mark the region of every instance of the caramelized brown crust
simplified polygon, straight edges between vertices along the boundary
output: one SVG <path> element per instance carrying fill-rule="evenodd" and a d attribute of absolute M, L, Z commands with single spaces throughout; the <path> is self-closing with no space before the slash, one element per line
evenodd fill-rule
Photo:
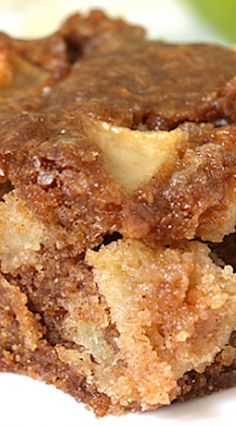
<path fill-rule="evenodd" d="M 173 45 L 143 40 L 142 32 L 135 28 L 130 28 L 118 21 L 113 22 L 99 14 L 94 13 L 89 18 L 75 17 L 67 23 L 62 31 L 66 40 L 71 37 L 82 49 L 71 70 L 61 82 L 55 84 L 55 74 L 59 77 L 61 67 L 65 68 L 66 54 L 65 41 L 58 42 L 60 34 L 48 44 L 48 54 L 43 55 L 46 41 L 38 42 L 32 61 L 42 65 L 49 72 L 41 97 L 30 96 L 3 108 L 2 116 L 0 153 L 3 173 L 8 173 L 10 179 L 30 200 L 31 207 L 51 220 L 53 211 L 53 222 L 74 223 L 75 217 L 81 228 L 86 230 L 85 240 L 99 242 L 99 235 L 120 230 L 129 237 L 163 240 L 190 238 L 199 235 L 208 240 L 212 221 L 223 230 L 211 238 L 218 242 L 226 234 L 233 231 L 236 218 L 231 218 L 231 229 L 224 229 L 224 219 L 234 191 L 235 155 L 235 130 L 233 126 L 226 126 L 219 129 L 205 125 L 194 133 L 191 126 L 182 126 L 188 137 L 189 143 L 173 170 L 166 170 L 163 175 L 154 176 L 152 180 L 128 196 L 111 176 L 104 163 L 102 154 L 92 139 L 84 135 L 83 114 L 88 114 L 104 121 L 113 121 L 116 125 L 152 129 L 170 129 L 185 121 L 217 121 L 225 119 L 233 121 L 233 105 L 230 118 L 227 105 L 234 102 L 233 79 L 236 68 L 236 53 L 223 47 L 198 45 Z M 126 46 L 110 48 L 101 42 L 108 32 L 113 37 L 127 37 L 129 41 Z M 16 42 L 14 49 L 29 59 L 29 44 Z M 60 55 L 51 63 L 54 45 L 58 46 Z M 78 31 L 75 37 L 75 27 L 78 20 Z M 87 37 L 80 35 L 85 32 L 87 27 Z M 37 178 L 39 174 L 48 178 Z M 100 52 L 99 43 L 104 47 Z M 133 68 L 136 76 L 133 80 Z M 78 204 L 84 206 L 78 210 Z M 39 69 L 39 74 L 45 72 Z"/>
<path fill-rule="evenodd" d="M 54 384 L 93 408 L 98 417 L 110 412 L 152 409 L 176 399 L 187 399 L 236 385 L 235 305 L 235 276 L 229 264 L 235 269 L 235 258 L 224 237 L 235 231 L 236 219 L 235 187 L 236 159 L 235 97 L 236 52 L 225 47 L 205 45 L 178 45 L 146 40 L 143 28 L 108 18 L 96 10 L 87 16 L 78 14 L 70 18 L 57 33 L 46 39 L 34 41 L 15 40 L 0 34 L 0 180 L 2 185 L 0 209 L 1 263 L 0 300 L 0 370 L 27 374 Z M 98 142 L 99 137 L 115 145 L 114 133 L 124 136 L 125 155 L 133 166 L 137 144 L 148 151 L 151 131 L 156 132 L 152 139 L 162 146 L 159 151 L 153 148 L 144 159 L 155 156 L 154 169 L 132 191 L 115 175 L 107 146 Z M 130 312 L 136 312 L 136 329 L 132 317 L 128 334 L 116 310 L 116 297 L 106 289 L 106 272 L 116 282 L 125 311 L 125 293 L 130 302 Z M 170 136 L 176 150 L 173 161 L 159 159 L 160 151 L 165 151 Z M 205 244 L 186 241 L 195 238 L 210 242 L 213 253 L 209 254 Z M 170 354 L 176 350 L 186 362 L 178 361 L 175 366 Z M 153 308 L 150 298 L 159 306 L 164 306 L 162 314 Z M 128 173 L 119 161 L 118 175 Z M 118 268 L 112 272 L 106 264 L 107 259 Z M 127 288 L 123 290 L 119 272 L 127 281 Z M 140 358 L 135 361 L 133 346 L 139 349 Z M 105 247 L 109 242 L 123 238 L 122 242 Z M 148 292 L 146 296 L 140 289 L 145 281 Z M 88 126 L 96 126 L 96 132 L 90 132 Z M 193 356 L 192 347 L 200 348 Z M 233 247 L 235 237 L 228 237 Z M 175 334 L 176 330 L 176 346 L 171 340 Z M 207 332 L 200 330 L 203 323 Z M 218 267 L 209 259 L 211 255 Z M 129 285 L 134 289 L 128 294 Z"/>

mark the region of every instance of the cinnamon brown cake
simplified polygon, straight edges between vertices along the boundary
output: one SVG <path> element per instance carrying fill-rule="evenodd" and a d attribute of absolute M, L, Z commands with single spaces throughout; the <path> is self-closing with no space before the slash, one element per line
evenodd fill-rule
<path fill-rule="evenodd" d="M 148 40 L 143 29 L 120 20 L 111 20 L 98 10 L 86 16 L 74 15 L 53 35 L 45 39 L 30 41 L 16 40 L 4 34 L 0 34 L 0 175 L 1 185 L 0 222 L 0 370 L 26 374 L 54 384 L 83 402 L 99 416 L 109 413 L 118 414 L 128 410 L 152 410 L 176 400 L 184 400 L 236 385 L 236 217 L 236 52 L 227 47 L 200 44 L 180 45 Z"/>

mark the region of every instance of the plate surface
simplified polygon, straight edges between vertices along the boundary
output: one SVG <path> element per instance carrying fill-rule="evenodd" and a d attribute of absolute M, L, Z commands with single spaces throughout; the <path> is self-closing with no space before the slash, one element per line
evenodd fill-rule
<path fill-rule="evenodd" d="M 101 426 L 164 426 L 190 425 L 195 426 L 222 426 L 223 422 L 226 426 L 235 426 L 236 410 L 236 390 L 232 389 L 213 396 L 182 404 L 176 404 L 169 407 L 160 409 L 154 413 L 132 414 L 117 418 L 108 417 L 98 420 L 80 404 L 76 403 L 73 398 L 52 387 L 28 378 L 9 374 L 0 374 L 0 425 L 5 426 L 76 426 L 80 425 Z M 107 10 L 110 14 L 123 16 L 132 21 L 141 23 L 147 27 L 151 36 L 159 37 L 177 41 L 184 40 L 214 40 L 218 40 L 217 35 L 213 33 L 189 11 L 184 8 L 179 0 L 145 0 L 138 2 L 134 0 L 119 0 L 115 1 L 105 0 L 90 1 L 92 0 L 0 0 L 0 25 L 1 29 L 22 37 L 41 36 L 54 30 L 65 17 L 74 10 L 86 10 L 91 7 L 101 7 Z"/>
<path fill-rule="evenodd" d="M 3 426 L 77 426 L 81 425 L 98 426 L 190 426 L 223 426 L 235 426 L 236 410 L 236 394 L 235 389 L 228 390 L 211 396 L 189 402 L 176 404 L 169 407 L 162 408 L 152 413 L 136 414 L 130 414 L 120 417 L 115 418 L 110 416 L 100 419 L 96 419 L 92 412 L 87 411 L 82 404 L 76 403 L 74 399 L 53 387 L 40 382 L 36 382 L 29 378 L 4 373 L 0 375 L 0 424 Z"/>

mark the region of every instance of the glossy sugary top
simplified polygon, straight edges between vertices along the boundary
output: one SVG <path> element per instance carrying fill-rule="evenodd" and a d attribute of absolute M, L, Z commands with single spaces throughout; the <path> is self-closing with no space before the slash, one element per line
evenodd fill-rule
<path fill-rule="evenodd" d="M 179 45 L 142 41 L 112 52 L 90 55 L 76 62 L 69 76 L 59 87 L 55 89 L 50 97 L 50 104 L 54 102 L 60 105 L 61 93 L 64 94 L 64 106 L 74 111 L 81 109 L 106 121 L 111 120 L 122 126 L 137 127 L 141 124 L 145 124 L 150 129 L 172 129 L 179 123 L 186 121 L 204 121 L 213 120 L 224 115 L 220 98 L 224 85 L 235 76 L 236 66 L 236 53 L 220 46 L 198 45 Z"/>
<path fill-rule="evenodd" d="M 2 34 L 0 40 L 1 91 L 0 97 L 8 95 L 12 99 L 17 86 L 22 89 L 21 97 L 24 98 L 30 88 L 33 95 L 42 93 L 50 110 L 63 111 L 63 115 L 68 110 L 74 112 L 84 110 L 101 118 L 114 121 L 118 124 L 130 127 L 148 123 L 151 128 L 172 128 L 182 121 L 210 121 L 216 117 L 222 118 L 226 113 L 220 99 L 227 95 L 234 82 L 228 83 L 235 77 L 236 63 L 236 52 L 222 46 L 198 44 L 192 45 L 180 45 L 147 40 L 141 28 L 129 25 L 120 20 L 112 21 L 99 12 L 93 12 L 87 17 L 76 15 L 70 18 L 56 34 L 46 39 L 30 41 L 14 40 Z M 40 110 L 46 109 L 42 98 Z M 11 78 L 5 78 L 7 70 Z M 47 88 L 55 85 L 52 91 Z M 227 91 L 225 86 L 227 82 L 229 86 Z M 38 74 L 38 82 L 36 76 L 36 70 Z"/>

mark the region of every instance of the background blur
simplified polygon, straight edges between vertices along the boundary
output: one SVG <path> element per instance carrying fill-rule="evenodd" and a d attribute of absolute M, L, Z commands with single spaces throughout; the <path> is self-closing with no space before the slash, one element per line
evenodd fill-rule
<path fill-rule="evenodd" d="M 0 0 L 0 28 L 1 30 L 10 32 L 19 37 L 37 37 L 45 35 L 55 30 L 67 15 L 76 10 L 86 11 L 94 7 L 103 9 L 113 16 L 128 16 L 130 21 L 139 22 L 149 28 L 149 35 L 169 40 L 180 41 L 215 41 L 225 43 L 236 42 L 236 0 Z"/>

